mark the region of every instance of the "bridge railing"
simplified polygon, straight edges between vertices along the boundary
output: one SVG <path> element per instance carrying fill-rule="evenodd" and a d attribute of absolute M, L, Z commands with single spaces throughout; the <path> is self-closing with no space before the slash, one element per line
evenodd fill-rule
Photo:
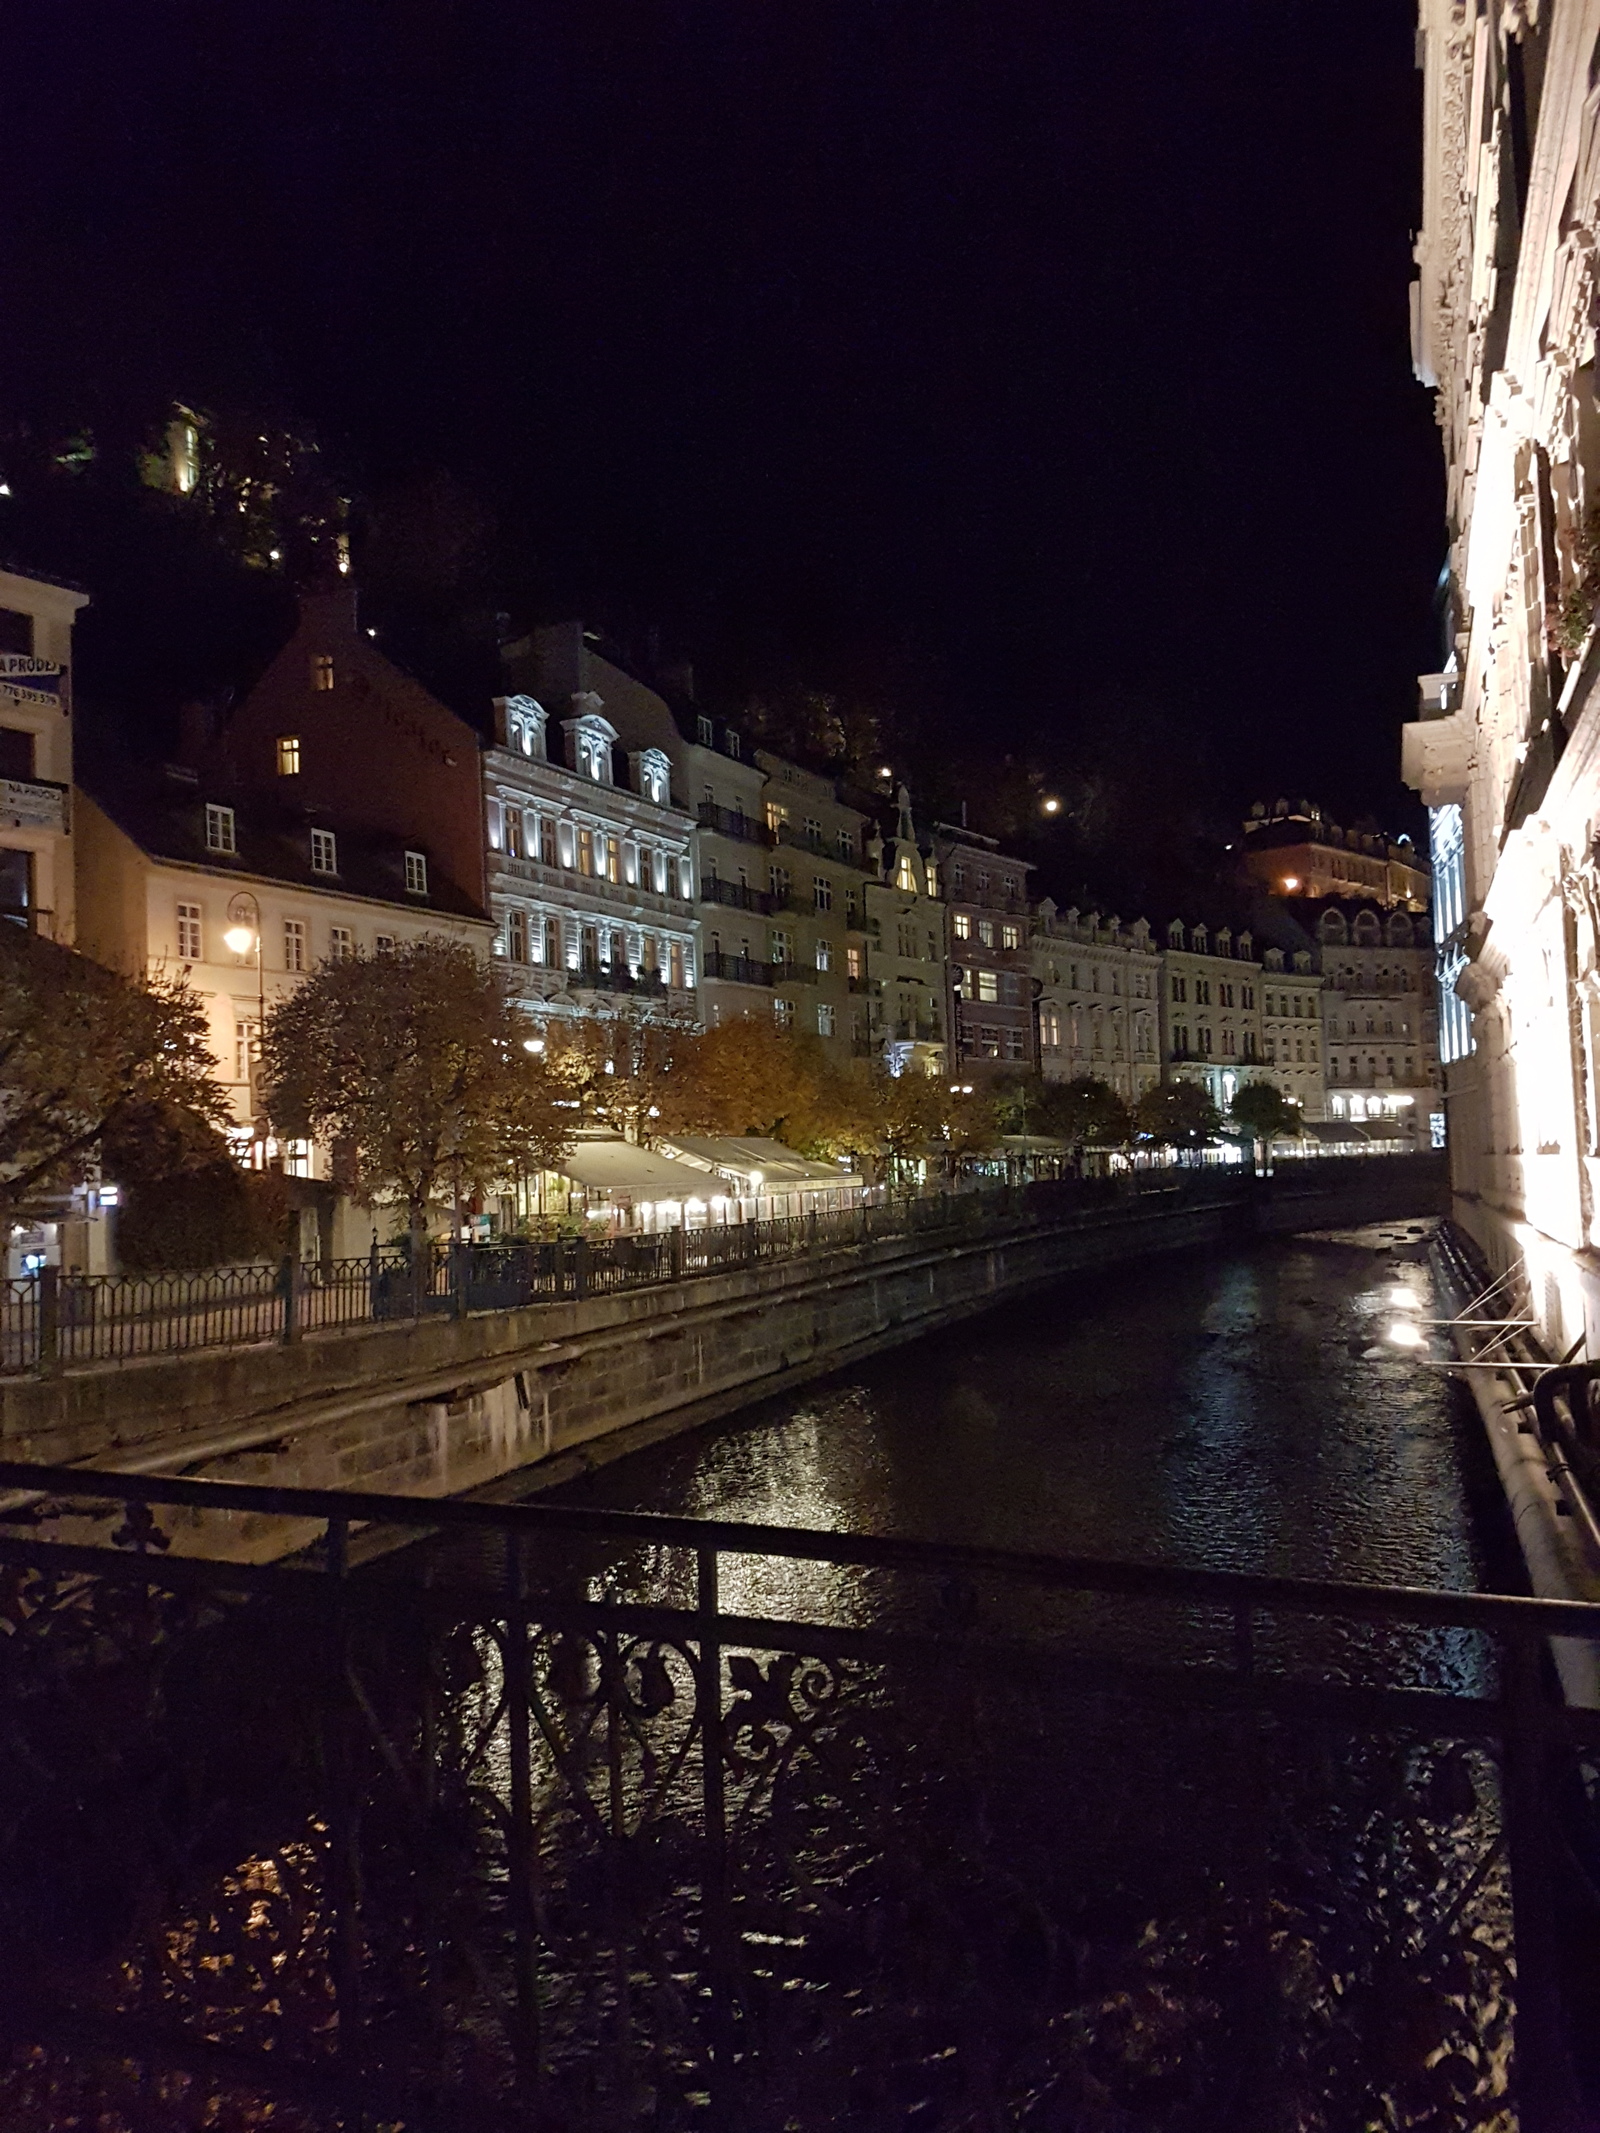
<path fill-rule="evenodd" d="M 1226 1173 L 1153 1170 L 1116 1180 L 1076 1179 L 904 1197 L 801 1216 L 591 1240 L 583 1237 L 437 1249 L 415 1263 L 403 1252 L 136 1277 L 86 1276 L 51 1269 L 0 1284 L 0 1374 L 79 1367 L 165 1354 L 299 1339 L 305 1335 L 393 1320 L 504 1309 L 625 1290 L 874 1240 L 1036 1221 L 1149 1193 L 1212 1195 L 1244 1184 Z"/>
<path fill-rule="evenodd" d="M 1571 2066 L 1561 1931 L 1592 1944 L 1598 1714 L 1566 1711 L 1546 1692 L 1546 1641 L 1600 1638 L 1600 1608 L 1489 1596 L 1356 1587 L 592 1510 L 553 1503 L 494 1506 L 2 1466 L 0 1691 L 9 1720 L 0 1845 L 0 1973 L 8 1977 L 0 2121 L 165 2125 L 159 2109 L 204 2101 L 215 2123 L 353 2124 L 543 2129 L 1038 2126 L 1499 2125 L 1556 2133 L 1584 2124 Z M 295 1521 L 308 1547 L 293 1565 L 217 1561 L 263 1518 Z"/>

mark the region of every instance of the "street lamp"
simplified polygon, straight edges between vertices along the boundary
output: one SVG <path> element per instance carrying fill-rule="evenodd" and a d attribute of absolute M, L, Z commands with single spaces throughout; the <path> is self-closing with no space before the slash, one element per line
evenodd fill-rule
<path fill-rule="evenodd" d="M 265 1021 L 263 925 L 260 903 L 252 891 L 236 892 L 230 901 L 227 912 L 228 922 L 223 939 L 231 952 L 243 958 L 254 947 L 258 981 L 258 1016 L 254 1046 L 249 1055 L 253 1122 L 256 1140 L 265 1143 L 266 1123 L 260 1100 L 260 1053 Z"/>

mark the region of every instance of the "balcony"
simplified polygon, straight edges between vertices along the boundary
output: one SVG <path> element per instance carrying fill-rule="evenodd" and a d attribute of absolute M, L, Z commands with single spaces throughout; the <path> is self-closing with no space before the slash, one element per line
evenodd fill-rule
<path fill-rule="evenodd" d="M 705 980 L 745 984 L 769 988 L 774 984 L 775 970 L 773 965 L 742 956 L 727 955 L 717 951 L 707 951 L 703 958 L 703 973 Z"/>
<path fill-rule="evenodd" d="M 664 997 L 669 987 L 658 972 L 631 972 L 625 967 L 614 969 L 603 966 L 586 965 L 568 974 L 568 987 L 572 991 Z"/>
<path fill-rule="evenodd" d="M 775 840 L 764 822 L 754 817 L 719 807 L 709 802 L 702 802 L 697 811 L 697 818 L 701 828 L 735 840 L 769 848 Z"/>
<path fill-rule="evenodd" d="M 815 966 L 794 962 L 783 962 L 772 965 L 773 983 L 778 984 L 816 984 L 818 976 Z"/>
<path fill-rule="evenodd" d="M 700 901 L 748 911 L 764 916 L 770 914 L 774 900 L 769 893 L 752 888 L 746 884 L 727 881 L 717 876 L 702 876 Z"/>

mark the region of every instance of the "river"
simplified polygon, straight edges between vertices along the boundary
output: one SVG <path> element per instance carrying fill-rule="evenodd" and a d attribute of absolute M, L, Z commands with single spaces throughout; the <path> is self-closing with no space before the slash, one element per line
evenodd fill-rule
<path fill-rule="evenodd" d="M 1385 1339 L 1404 1289 L 1419 1316 L 1437 1309 L 1421 1223 L 1177 1255 L 1069 1282 L 602 1469 L 563 1489 L 563 1500 L 595 1505 L 1309 1577 L 1467 1589 L 1516 1583 L 1500 1541 L 1498 1497 L 1475 1415 L 1461 1388 Z"/>

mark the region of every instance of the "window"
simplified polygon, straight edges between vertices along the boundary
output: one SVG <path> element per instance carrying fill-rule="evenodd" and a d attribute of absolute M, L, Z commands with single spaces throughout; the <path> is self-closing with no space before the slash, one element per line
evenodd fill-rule
<path fill-rule="evenodd" d="M 1001 927 L 1001 944 L 1005 950 L 1015 951 L 1021 948 L 1020 928 L 1015 923 L 1007 923 Z"/>
<path fill-rule="evenodd" d="M 902 855 L 898 864 L 895 886 L 902 892 L 914 894 L 917 888 L 913 861 L 909 855 Z"/>
<path fill-rule="evenodd" d="M 1253 986 L 1247 985 L 1242 988 L 1241 998 L 1243 1006 L 1247 1009 L 1253 1009 L 1255 1003 Z"/>
<path fill-rule="evenodd" d="M 557 921 L 552 918 L 546 918 L 542 923 L 542 960 L 547 966 L 556 967 L 561 963 L 560 933 Z"/>
<path fill-rule="evenodd" d="M 1005 1034 L 1005 1056 L 1012 1061 L 1020 1061 L 1026 1057 L 1025 1033 L 1020 1029 L 1010 1029 Z"/>
<path fill-rule="evenodd" d="M 254 1019 L 236 1019 L 235 1036 L 235 1082 L 242 1084 L 251 1082 L 254 1067 L 259 1058 L 259 1023 Z"/>
<path fill-rule="evenodd" d="M 520 809 L 507 806 L 504 811 L 504 850 L 508 857 L 520 859 L 524 856 L 523 829 L 523 815 Z"/>
<path fill-rule="evenodd" d="M 312 871 L 320 874 L 331 875 L 337 873 L 336 850 L 336 841 L 333 833 L 313 828 L 310 839 Z"/>
<path fill-rule="evenodd" d="M 1200 1032 L 1200 1052 L 1203 1057 L 1210 1057 L 1212 1052 L 1212 1033 L 1209 1028 L 1203 1028 Z"/>
<path fill-rule="evenodd" d="M 837 832 L 836 845 L 838 856 L 846 862 L 853 862 L 855 857 L 854 833 L 849 828 L 842 828 Z"/>
<path fill-rule="evenodd" d="M 816 1010 L 817 1032 L 822 1037 L 832 1037 L 835 1033 L 835 1011 L 833 1005 L 826 1003 L 819 1003 Z"/>
<path fill-rule="evenodd" d="M 306 927 L 303 921 L 289 919 L 284 922 L 284 969 L 290 973 L 303 973 L 306 967 Z"/>
<path fill-rule="evenodd" d="M 236 841 L 235 816 L 234 808 L 208 803 L 205 809 L 205 844 L 209 851 L 225 854 L 236 854 Z"/>
<path fill-rule="evenodd" d="M 301 769 L 301 744 L 299 736 L 280 736 L 276 743 L 277 771 L 280 776 L 297 776 Z"/>
<path fill-rule="evenodd" d="M 964 889 L 966 880 L 966 870 L 964 864 L 958 862 L 952 866 L 951 875 L 951 886 L 954 891 L 959 892 Z"/>
<path fill-rule="evenodd" d="M 322 692 L 332 691 L 335 684 L 335 669 L 332 654 L 318 654 L 312 656 L 311 665 L 312 686 L 315 691 Z"/>
<path fill-rule="evenodd" d="M 526 913 L 520 911 L 513 911 L 508 914 L 507 925 L 507 954 L 513 961 L 522 962 L 527 961 L 528 949 L 528 934 Z"/>
<path fill-rule="evenodd" d="M 668 970 L 667 975 L 669 985 L 674 989 L 681 990 L 693 985 L 694 975 L 692 965 L 685 953 L 684 945 L 677 940 L 669 943 Z"/>
<path fill-rule="evenodd" d="M 977 982 L 976 996 L 982 1003 L 997 1003 L 999 998 L 998 973 L 990 970 L 978 970 L 975 974 Z"/>
<path fill-rule="evenodd" d="M 818 938 L 815 944 L 815 966 L 820 971 L 825 972 L 831 969 L 831 947 L 826 939 Z"/>
<path fill-rule="evenodd" d="M 1171 993 L 1174 1001 L 1185 1001 L 1187 997 L 1187 979 L 1181 976 L 1174 976 L 1171 980 Z M 1076 970 L 1074 971 L 1073 984 L 1077 984 Z"/>
<path fill-rule="evenodd" d="M 1053 1007 L 1045 1007 L 1040 1010 L 1040 1033 L 1041 1045 L 1045 1050 L 1056 1051 L 1060 1049 L 1060 1023 L 1058 1011 Z"/>
<path fill-rule="evenodd" d="M 777 802 L 769 801 L 765 803 L 765 817 L 768 831 L 775 840 L 788 821 L 788 811 L 786 807 Z"/>
<path fill-rule="evenodd" d="M 822 827 L 820 822 L 814 818 L 805 818 L 804 834 L 808 846 L 813 849 L 822 849 Z"/>
<path fill-rule="evenodd" d="M 831 882 L 823 877 L 814 877 L 813 887 L 814 907 L 817 913 L 826 913 L 831 911 L 833 902 L 833 894 Z"/>
<path fill-rule="evenodd" d="M 846 974 L 849 981 L 859 982 L 863 974 L 863 952 L 859 947 L 846 946 Z"/>
<path fill-rule="evenodd" d="M 1174 1031 L 1173 1047 L 1175 1055 L 1179 1057 L 1187 1056 L 1189 1049 L 1189 1034 L 1187 1028 L 1179 1025 Z"/>
<path fill-rule="evenodd" d="M 957 912 L 953 918 L 953 933 L 956 938 L 963 941 L 972 938 L 972 920 L 966 912 Z"/>
<path fill-rule="evenodd" d="M 587 876 L 592 876 L 595 871 L 595 842 L 593 830 L 587 826 L 580 826 L 577 833 L 578 871 Z"/>
<path fill-rule="evenodd" d="M 731 729 L 726 729 L 725 734 L 726 751 L 733 760 L 740 760 L 741 752 L 740 737 L 737 732 Z"/>
<path fill-rule="evenodd" d="M 200 904 L 180 901 L 177 906 L 177 950 L 179 959 L 185 962 L 199 962 L 203 960 L 202 937 L 202 913 Z"/>
<path fill-rule="evenodd" d="M 332 926 L 330 930 L 330 960 L 337 962 L 352 959 L 354 952 L 353 936 L 350 929 L 340 926 Z"/>
<path fill-rule="evenodd" d="M 619 838 L 609 834 L 606 839 L 606 857 L 605 864 L 606 878 L 613 883 L 619 883 L 621 879 L 621 851 Z"/>
<path fill-rule="evenodd" d="M 769 891 L 775 902 L 782 902 L 788 898 L 790 891 L 790 876 L 787 869 L 775 866 L 769 870 Z"/>
<path fill-rule="evenodd" d="M 388 954 L 394 952 L 395 942 L 394 936 L 384 933 L 374 935 L 374 952 L 379 955 Z"/>
<path fill-rule="evenodd" d="M 995 943 L 995 931 L 992 921 L 985 919 L 979 919 L 977 927 L 977 932 L 980 943 L 989 947 L 993 947 Z"/>
<path fill-rule="evenodd" d="M 425 855 L 420 852 L 409 850 L 405 852 L 405 887 L 408 894 L 426 895 L 428 890 L 427 863 Z"/>
<path fill-rule="evenodd" d="M 711 719 L 702 715 L 697 718 L 697 737 L 699 744 L 708 747 L 712 746 L 714 741 L 713 724 Z"/>
<path fill-rule="evenodd" d="M 783 997 L 775 997 L 773 1005 L 774 1019 L 777 1027 L 786 1030 L 792 1027 L 794 1014 L 793 1003 Z"/>
<path fill-rule="evenodd" d="M 543 864 L 553 867 L 559 864 L 555 819 L 541 816 L 538 821 L 538 834 L 539 856 Z"/>
<path fill-rule="evenodd" d="M 792 938 L 788 932 L 783 930 L 774 930 L 770 936 L 770 960 L 773 965 L 786 965 L 791 961 L 792 945 Z"/>

